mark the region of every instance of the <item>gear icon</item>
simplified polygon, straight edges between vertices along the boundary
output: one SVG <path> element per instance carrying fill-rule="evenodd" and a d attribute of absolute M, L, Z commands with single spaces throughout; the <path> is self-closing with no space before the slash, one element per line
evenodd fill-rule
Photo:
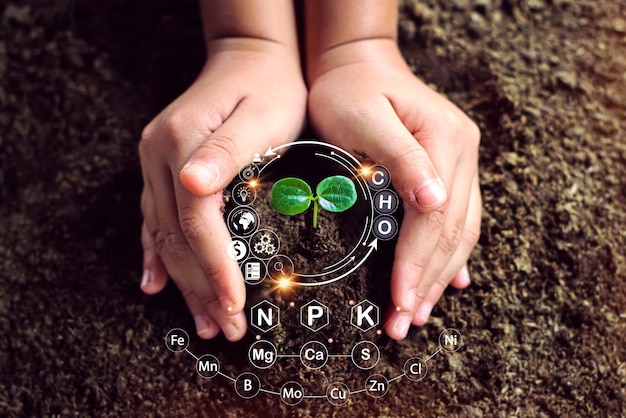
<path fill-rule="evenodd" d="M 263 230 L 257 232 L 252 238 L 250 242 L 252 252 L 258 257 L 265 259 L 274 256 L 278 252 L 279 248 L 279 242 L 278 238 L 274 232 L 267 230 Z"/>
<path fill-rule="evenodd" d="M 276 249 L 274 245 L 275 244 L 269 243 L 265 245 L 265 251 L 264 251 L 266 254 L 271 256 L 272 255 L 276 252 Z"/>
<path fill-rule="evenodd" d="M 267 235 L 263 236 L 254 244 L 254 248 L 255 252 L 265 254 L 269 256 L 273 255 L 276 251 L 276 246 L 271 242 L 271 238 Z"/>
<path fill-rule="evenodd" d="M 254 248 L 255 252 L 260 253 L 264 252 L 265 246 L 264 244 L 260 242 L 256 242 L 254 245 Z"/>

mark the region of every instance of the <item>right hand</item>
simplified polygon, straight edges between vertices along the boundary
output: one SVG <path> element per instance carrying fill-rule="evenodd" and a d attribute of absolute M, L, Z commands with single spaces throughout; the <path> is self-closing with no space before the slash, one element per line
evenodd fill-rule
<path fill-rule="evenodd" d="M 260 39 L 228 38 L 214 41 L 207 64 L 193 85 L 149 123 L 143 132 L 139 148 L 144 184 L 141 202 L 143 216 L 142 243 L 144 249 L 142 290 L 151 295 L 162 290 L 166 283 L 168 273 L 180 290 L 195 321 L 198 336 L 206 339 L 214 337 L 221 329 L 228 340 L 234 341 L 244 337 L 247 323 L 243 310 L 245 302 L 245 286 L 239 266 L 225 255 L 225 248 L 231 240 L 222 215 L 222 190 L 241 169 L 251 163 L 254 153 L 295 139 L 304 125 L 307 93 L 297 57 L 281 45 Z"/>
<path fill-rule="evenodd" d="M 467 287 L 470 281 L 466 262 L 479 237 L 482 207 L 478 178 L 478 151 L 480 135 L 478 128 L 460 109 L 428 87 L 409 70 L 393 39 L 366 39 L 344 44 L 331 49 L 317 59 L 321 64 L 316 77 L 310 77 L 309 112 L 312 124 L 326 140 L 349 151 L 368 156 L 389 169 L 396 190 L 404 202 L 404 218 L 399 232 L 391 278 L 392 307 L 385 327 L 388 335 L 395 339 L 404 339 L 411 324 L 422 325 L 428 320 L 431 310 L 449 284 L 459 288 Z"/>

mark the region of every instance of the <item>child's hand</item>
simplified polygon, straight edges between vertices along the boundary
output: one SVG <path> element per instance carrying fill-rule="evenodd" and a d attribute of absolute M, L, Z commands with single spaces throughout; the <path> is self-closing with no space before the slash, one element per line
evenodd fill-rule
<path fill-rule="evenodd" d="M 199 77 L 189 89 L 163 111 L 145 128 L 139 147 L 144 183 L 141 205 L 143 215 L 142 240 L 144 251 L 144 273 L 141 289 L 150 294 L 158 292 L 165 286 L 168 272 L 180 290 L 195 320 L 197 332 L 202 338 L 213 338 L 221 329 L 229 340 L 237 340 L 244 336 L 247 323 L 242 311 L 245 301 L 245 288 L 241 273 L 236 263 L 225 256 L 225 247 L 231 240 L 222 216 L 222 190 L 243 167 L 251 163 L 254 153 L 296 138 L 305 122 L 306 90 L 296 53 L 270 41 L 242 37 L 215 40 L 209 47 L 210 58 Z"/>
<path fill-rule="evenodd" d="M 405 338 L 411 322 L 419 326 L 427 321 L 431 310 L 449 283 L 461 289 L 469 284 L 466 261 L 479 236 L 482 204 L 479 187 L 477 165 L 480 133 L 476 125 L 460 110 L 445 98 L 433 91 L 411 73 L 392 39 L 371 39 L 342 44 L 324 52 L 309 72 L 310 90 L 308 102 L 311 122 L 324 139 L 353 152 L 366 154 L 371 160 L 386 166 L 390 171 L 394 186 L 404 201 L 405 213 L 398 240 L 392 274 L 391 293 L 394 307 L 386 326 L 387 333 L 394 339 Z"/>

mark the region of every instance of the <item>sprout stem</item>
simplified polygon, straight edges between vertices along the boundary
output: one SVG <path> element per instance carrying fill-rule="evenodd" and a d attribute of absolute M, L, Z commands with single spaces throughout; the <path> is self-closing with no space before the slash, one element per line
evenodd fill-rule
<path fill-rule="evenodd" d="M 313 200 L 313 228 L 316 229 L 317 229 L 318 209 L 318 199 L 316 196 Z"/>

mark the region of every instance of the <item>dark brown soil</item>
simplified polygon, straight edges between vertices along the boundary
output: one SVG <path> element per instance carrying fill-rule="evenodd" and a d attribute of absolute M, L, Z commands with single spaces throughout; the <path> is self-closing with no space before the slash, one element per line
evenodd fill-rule
<path fill-rule="evenodd" d="M 456 354 L 439 354 L 429 362 L 429 374 L 421 383 L 399 379 L 382 400 L 355 393 L 348 406 L 334 407 L 325 400 L 306 399 L 296 407 L 285 406 L 277 397 L 261 393 L 251 401 L 239 398 L 226 378 L 205 380 L 196 375 L 192 356 L 168 351 L 162 341 L 167 330 L 177 327 L 193 330 L 193 323 L 175 286 L 154 297 L 143 296 L 138 287 L 141 270 L 139 195 L 142 187 L 136 149 L 141 128 L 192 81 L 204 57 L 195 1 L 42 1 L 1 3 L 0 11 L 0 335 L 0 415 L 12 417 L 49 416 L 227 416 L 319 416 L 620 417 L 626 408 L 626 233 L 626 5 L 620 0 L 404 0 L 400 25 L 402 48 L 414 71 L 469 113 L 482 126 L 481 179 L 484 201 L 482 237 L 470 260 L 473 285 L 463 292 L 448 291 L 425 327 L 413 329 L 408 339 L 399 343 L 376 337 L 384 357 L 375 371 L 390 376 L 397 375 L 407 357 L 432 355 L 442 328 L 453 327 L 461 331 L 467 344 Z M 289 379 L 305 381 L 343 380 L 348 384 L 364 376 L 352 368 L 333 364 L 334 377 L 304 370 L 296 363 L 286 362 L 259 375 L 270 387 Z M 205 343 L 191 334 L 194 354 L 214 353 L 224 360 L 224 370 L 233 374 L 250 367 L 245 358 L 248 340 L 231 346 L 219 338 Z M 369 267 L 382 269 L 390 261 L 383 258 Z M 362 337 L 345 333 L 344 342 Z M 366 290 L 349 287 L 358 296 Z"/>

